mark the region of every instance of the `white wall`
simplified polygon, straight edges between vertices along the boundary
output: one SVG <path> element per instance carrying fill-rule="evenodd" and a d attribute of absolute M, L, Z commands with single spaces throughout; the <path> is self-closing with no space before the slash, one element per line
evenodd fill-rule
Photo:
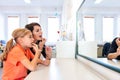
<path fill-rule="evenodd" d="M 4 23 L 5 25 L 4 18 L 3 14 L 0 13 L 0 40 L 5 40 L 5 34 L 4 36 L 5 32 L 5 28 Z"/>
<path fill-rule="evenodd" d="M 102 26 L 101 22 L 102 24 L 102 16 L 100 15 L 96 15 L 96 17 L 95 21 L 96 19 L 95 24 L 95 40 L 99 43 L 103 43 L 100 41 L 104 40 L 102 38 L 103 33 L 102 35 L 102 30 L 103 30 L 101 26 Z M 98 24 L 99 24 L 99 25 L 98 26 Z"/>
<path fill-rule="evenodd" d="M 62 22 L 63 28 L 61 29 L 64 29 L 68 34 L 68 36 L 72 36 L 72 41 L 73 39 L 75 42 L 76 37 L 76 13 L 79 7 L 83 0 L 65 0 L 63 6 L 62 18 Z"/>
<path fill-rule="evenodd" d="M 81 54 L 85 56 L 87 56 L 93 58 L 97 58 L 97 42 L 93 41 L 79 41 L 78 46 L 79 47 L 78 50 L 79 54 Z"/>
<path fill-rule="evenodd" d="M 56 54 L 57 56 L 55 57 L 60 58 L 74 58 L 75 56 L 75 48 L 76 34 L 76 13 L 80 5 L 83 0 L 65 0 L 64 2 L 62 16 L 62 28 L 60 28 L 67 32 L 68 35 L 66 36 L 71 37 L 71 40 L 73 41 L 60 41 L 56 43 Z"/>
<path fill-rule="evenodd" d="M 75 58 L 75 53 L 74 55 L 75 51 L 75 42 L 73 41 L 58 41 L 56 44 L 56 58 Z"/>

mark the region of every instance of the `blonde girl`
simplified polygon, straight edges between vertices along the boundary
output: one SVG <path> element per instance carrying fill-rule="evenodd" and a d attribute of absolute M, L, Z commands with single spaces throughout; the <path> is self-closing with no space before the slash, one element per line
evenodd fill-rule
<path fill-rule="evenodd" d="M 24 79 L 27 75 L 27 70 L 33 71 L 36 70 L 37 64 L 42 62 L 41 61 L 40 59 L 39 61 L 40 51 L 42 50 L 39 50 L 37 45 L 32 42 L 34 41 L 31 31 L 28 30 L 24 28 L 17 28 L 19 29 L 15 29 L 12 34 L 12 37 L 14 37 L 7 42 L 7 43 L 4 51 L 1 58 L 2 58 L 3 62 L 3 69 L 2 80 L 24 80 Z M 32 47 L 34 49 L 35 53 L 35 54 L 34 56 L 30 49 Z M 32 59 L 32 61 L 29 60 Z"/>

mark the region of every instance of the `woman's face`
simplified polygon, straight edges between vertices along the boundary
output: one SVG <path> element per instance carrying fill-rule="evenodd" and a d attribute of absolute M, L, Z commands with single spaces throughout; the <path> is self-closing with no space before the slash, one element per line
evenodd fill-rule
<path fill-rule="evenodd" d="M 116 43 L 119 47 L 120 45 L 120 38 L 117 38 L 116 41 Z"/>
<path fill-rule="evenodd" d="M 40 40 L 42 40 L 42 31 L 41 27 L 36 25 L 35 27 L 34 25 L 33 33 L 32 31 L 34 39 L 35 41 Z"/>

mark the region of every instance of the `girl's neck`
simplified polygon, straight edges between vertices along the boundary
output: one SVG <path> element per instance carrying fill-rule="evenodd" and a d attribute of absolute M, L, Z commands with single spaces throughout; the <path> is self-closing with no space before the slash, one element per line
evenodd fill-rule
<path fill-rule="evenodd" d="M 23 44 L 19 44 L 17 45 L 21 46 L 21 49 L 22 47 L 25 51 L 27 48 L 28 47 L 21 45 Z"/>

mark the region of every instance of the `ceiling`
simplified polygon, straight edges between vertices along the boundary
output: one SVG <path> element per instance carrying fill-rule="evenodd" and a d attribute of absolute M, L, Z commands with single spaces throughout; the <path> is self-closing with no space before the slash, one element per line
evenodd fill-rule
<path fill-rule="evenodd" d="M 51 13 L 54 12 L 58 12 L 59 13 L 60 12 L 61 14 L 64 0 L 31 0 L 31 3 L 29 4 L 24 2 L 26 1 L 22 0 L 0 0 L 0 10 L 2 14 L 2 12 L 5 13 L 21 13 L 19 12 L 24 13 L 24 12 L 29 13 L 49 13 L 47 12 Z"/>
<path fill-rule="evenodd" d="M 78 13 L 80 13 L 81 15 L 81 13 L 85 15 L 92 14 L 98 14 L 109 15 L 107 14 L 111 15 L 120 14 L 120 0 L 102 0 L 102 2 L 97 4 L 95 4 L 95 0 L 85 0 L 83 4 L 79 9 Z"/>
<path fill-rule="evenodd" d="M 63 0 L 31 0 L 31 3 L 29 4 L 24 2 L 24 0 L 0 0 L 0 6 L 33 6 L 46 7 L 62 7 L 63 4 Z"/>
<path fill-rule="evenodd" d="M 13 6 L 19 7 L 17 6 L 21 7 L 19 6 L 29 7 L 27 6 L 31 7 L 35 7 L 48 8 L 62 8 L 64 0 L 31 0 L 31 3 L 29 4 L 24 2 L 24 0 L 0 0 L 0 7 L 5 7 L 10 6 L 8 7 Z M 86 7 L 120 7 L 120 0 L 104 0 L 99 4 L 95 4 L 95 2 L 94 4 L 95 0 L 85 0 L 85 2 L 83 6 Z"/>
<path fill-rule="evenodd" d="M 20 11 L 22 12 L 26 10 L 27 11 L 29 11 L 30 8 L 31 12 L 35 12 L 34 11 L 38 12 L 42 12 L 51 10 L 51 12 L 55 11 L 62 12 L 64 0 L 31 0 L 31 3 L 29 4 L 24 2 L 24 0 L 0 0 L 0 11 L 8 12 L 12 11 L 13 12 L 17 11 L 16 12 Z M 97 8 L 95 7 L 99 8 L 97 7 L 102 8 L 107 8 L 105 7 L 110 8 L 114 8 L 112 7 L 116 8 L 120 8 L 120 0 L 103 0 L 101 3 L 97 4 L 93 3 L 96 1 L 94 0 L 85 0 L 85 2 L 83 6 L 81 7 L 88 8 L 95 8 L 93 7 Z"/>
<path fill-rule="evenodd" d="M 83 6 L 84 7 L 120 7 L 120 0 L 102 0 L 102 2 L 98 4 L 95 4 L 95 0 L 85 0 L 85 2 Z"/>

